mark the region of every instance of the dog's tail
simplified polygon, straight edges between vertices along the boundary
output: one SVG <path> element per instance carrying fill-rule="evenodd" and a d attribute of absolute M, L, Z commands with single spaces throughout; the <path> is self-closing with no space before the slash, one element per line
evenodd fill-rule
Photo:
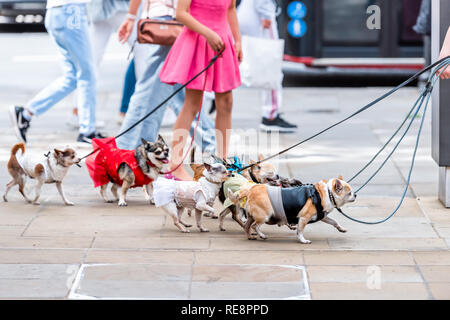
<path fill-rule="evenodd" d="M 20 148 L 22 154 L 26 153 L 25 152 L 25 144 L 22 142 L 16 144 L 12 147 L 11 152 L 11 157 L 16 157 L 16 154 Z"/>
<path fill-rule="evenodd" d="M 11 150 L 11 156 L 8 162 L 8 170 L 10 170 L 13 168 L 17 168 L 14 170 L 18 170 L 20 171 L 22 170 L 20 165 L 17 159 L 16 154 L 19 149 L 21 149 L 22 155 L 24 154 L 25 150 L 25 144 L 22 142 L 20 142 L 13 146 Z"/>

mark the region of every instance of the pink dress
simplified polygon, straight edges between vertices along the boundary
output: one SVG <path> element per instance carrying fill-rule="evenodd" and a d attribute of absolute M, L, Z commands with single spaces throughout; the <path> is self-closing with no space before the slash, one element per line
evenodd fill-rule
<path fill-rule="evenodd" d="M 205 91 L 226 92 L 240 86 L 241 84 L 238 59 L 234 46 L 234 41 L 230 27 L 227 19 L 227 15 L 231 0 L 192 0 L 190 7 L 190 14 L 201 23 L 216 32 L 222 39 L 225 45 L 225 49 L 221 57 L 205 72 L 188 85 L 187 88 L 192 89 L 203 90 L 206 76 L 206 82 Z M 160 78 L 162 82 L 170 84 L 183 84 L 187 82 L 198 73 L 207 66 L 211 59 L 215 56 L 215 52 L 211 49 L 204 37 L 188 28 L 184 27 L 181 33 L 173 45 L 167 57 L 160 73 Z"/>

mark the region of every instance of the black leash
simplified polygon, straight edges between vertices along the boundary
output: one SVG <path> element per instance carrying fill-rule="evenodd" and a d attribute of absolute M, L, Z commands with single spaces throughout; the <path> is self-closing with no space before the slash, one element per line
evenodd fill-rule
<path fill-rule="evenodd" d="M 275 154 L 251 164 L 248 165 L 238 170 L 240 172 L 253 166 L 269 160 L 279 156 L 304 143 L 320 135 L 346 121 L 364 111 L 368 109 L 377 103 L 389 96 L 418 78 L 419 76 L 440 64 L 445 60 L 449 58 L 450 56 L 441 59 L 430 65 L 422 70 L 418 72 L 402 83 L 396 87 L 392 89 L 383 95 L 364 106 L 345 118 L 341 120 L 303 140 Z"/>
<path fill-rule="evenodd" d="M 188 85 L 211 67 L 222 54 L 226 48 L 224 48 L 219 52 L 212 58 L 207 66 L 179 88 L 176 90 L 157 106 L 138 121 L 134 124 L 125 130 L 114 137 L 116 139 L 120 137 L 133 129 L 151 115 L 164 105 L 178 93 L 182 90 Z M 91 152 L 80 159 L 80 161 L 95 153 L 101 149 L 97 148 Z"/>

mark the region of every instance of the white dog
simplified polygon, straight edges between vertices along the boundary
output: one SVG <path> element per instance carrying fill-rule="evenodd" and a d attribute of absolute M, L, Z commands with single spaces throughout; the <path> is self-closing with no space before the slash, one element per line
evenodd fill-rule
<path fill-rule="evenodd" d="M 201 232 L 208 232 L 208 230 L 202 226 L 201 219 L 203 211 L 214 213 L 213 205 L 223 182 L 228 178 L 228 172 L 224 165 L 218 163 L 210 165 L 205 163 L 204 176 L 197 181 L 178 181 L 165 179 L 160 177 L 154 183 L 154 199 L 156 207 L 160 207 L 173 218 L 175 226 L 177 226 L 181 232 L 190 232 L 184 227 L 191 227 L 191 225 L 184 223 L 181 218 L 184 208 L 195 209 L 195 213 L 197 225 Z"/>

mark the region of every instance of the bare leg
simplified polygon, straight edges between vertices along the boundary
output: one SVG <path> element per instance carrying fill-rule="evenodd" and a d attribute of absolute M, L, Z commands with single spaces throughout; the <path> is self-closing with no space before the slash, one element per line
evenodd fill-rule
<path fill-rule="evenodd" d="M 173 131 L 172 150 L 172 155 L 169 166 L 170 169 L 174 169 L 182 161 L 184 148 L 188 137 L 190 128 L 193 121 L 200 108 L 202 101 L 202 91 L 198 90 L 186 89 L 186 93 L 184 105 L 174 125 Z M 183 180 L 192 180 L 192 178 L 182 166 L 173 172 L 176 177 Z"/>
<path fill-rule="evenodd" d="M 4 201 L 7 202 L 8 202 L 7 197 L 7 195 L 10 189 L 14 186 L 18 184 L 19 183 L 15 181 L 17 180 L 13 180 L 7 184 L 5 192 L 3 196 Z"/>
<path fill-rule="evenodd" d="M 232 91 L 222 93 L 215 93 L 216 101 L 216 108 L 217 112 L 216 117 L 216 124 L 215 122 L 216 130 L 217 152 L 220 158 L 227 158 L 228 151 L 230 132 L 232 125 L 232 116 L 233 98 Z"/>
<path fill-rule="evenodd" d="M 333 219 L 329 217 L 324 217 L 321 221 L 325 223 L 329 224 L 335 227 L 338 231 L 343 233 L 347 232 L 347 230 L 341 226 L 340 226 L 338 222 Z"/>
<path fill-rule="evenodd" d="M 112 203 L 113 201 L 108 199 L 106 195 L 106 192 L 108 184 L 103 184 L 105 185 L 102 185 L 100 189 L 100 193 L 102 197 L 106 203 Z"/>
<path fill-rule="evenodd" d="M 63 200 L 65 204 L 69 206 L 73 206 L 74 204 L 74 203 L 68 200 L 67 199 L 65 195 L 62 187 L 62 183 L 61 182 L 57 182 L 56 185 L 57 189 Z"/>

